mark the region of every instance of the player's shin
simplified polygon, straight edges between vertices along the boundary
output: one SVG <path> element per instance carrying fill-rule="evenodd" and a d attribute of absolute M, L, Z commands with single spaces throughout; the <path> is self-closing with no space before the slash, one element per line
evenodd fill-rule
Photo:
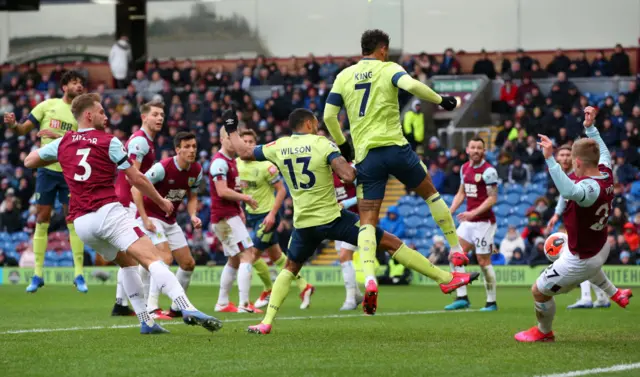
<path fill-rule="evenodd" d="M 429 208 L 433 218 L 443 233 L 450 247 L 452 252 L 462 252 L 456 232 L 455 224 L 448 207 L 438 192 L 425 200 Z"/>
<path fill-rule="evenodd" d="M 43 271 L 46 248 L 47 248 L 48 234 L 49 223 L 36 223 L 33 239 L 33 250 L 35 258 L 35 269 L 34 274 L 40 277 L 43 277 Z"/>
<path fill-rule="evenodd" d="M 147 309 L 151 312 L 159 308 L 159 297 L 161 292 L 160 287 L 155 280 L 153 276 L 150 276 L 150 280 L 149 291 L 147 299 Z"/>
<path fill-rule="evenodd" d="M 596 299 L 598 303 L 602 303 L 607 302 L 609 301 L 609 297 L 601 288 L 594 284 L 590 282 L 589 283 L 596 295 Z"/>
<path fill-rule="evenodd" d="M 614 296 L 617 290 L 615 286 L 607 277 L 604 272 L 600 269 L 589 281 L 599 288 L 609 297 Z"/>
<path fill-rule="evenodd" d="M 406 267 L 430 278 L 437 282 L 439 284 L 450 282 L 453 277 L 451 273 L 443 270 L 435 266 L 425 257 L 416 251 L 410 248 L 403 243 L 392 256 L 399 263 Z"/>
<path fill-rule="evenodd" d="M 249 304 L 250 289 L 251 283 L 252 265 L 251 263 L 243 262 L 239 265 L 237 281 L 239 293 L 239 299 L 240 305 L 244 306 L 248 306 Z"/>
<path fill-rule="evenodd" d="M 456 290 L 456 294 L 457 298 L 462 299 L 467 299 L 467 288 L 468 287 L 465 286 L 461 287 Z M 450 270 L 454 272 L 465 273 L 466 271 L 464 266 L 454 266 L 454 265 L 450 263 Z"/>
<path fill-rule="evenodd" d="M 353 265 L 353 261 L 341 262 L 341 266 L 346 293 L 346 298 L 345 302 L 352 303 L 356 301 L 356 291 L 357 287 L 355 270 Z"/>
<path fill-rule="evenodd" d="M 480 267 L 484 278 L 484 283 L 487 296 L 486 303 L 496 303 L 496 276 L 495 271 L 492 264 L 488 264 L 488 265 Z"/>
<path fill-rule="evenodd" d="M 123 270 L 124 269 L 120 268 L 118 269 L 117 278 L 116 300 L 116 304 L 122 306 L 127 306 L 128 304 L 126 290 L 125 292 L 123 281 Z M 137 269 L 137 266 L 132 268 Z M 143 299 L 144 301 L 144 296 Z"/>
<path fill-rule="evenodd" d="M 149 264 L 149 271 L 152 279 L 158 287 L 158 290 L 162 290 L 177 306 L 182 311 L 186 310 L 191 311 L 197 310 L 191 303 L 187 297 L 183 288 L 176 277 L 162 261 L 157 261 Z"/>
<path fill-rule="evenodd" d="M 155 321 L 150 316 L 146 308 L 146 304 L 142 292 L 142 282 L 136 267 L 122 267 L 120 275 L 122 278 L 122 284 L 137 316 L 141 323 L 146 323 L 149 327 L 153 327 Z"/>
<path fill-rule="evenodd" d="M 262 323 L 271 325 L 281 306 L 288 294 L 290 289 L 291 283 L 295 278 L 295 275 L 290 271 L 284 268 L 279 274 L 273 286 L 271 296 L 264 319 L 263 319 Z"/>
<path fill-rule="evenodd" d="M 145 301 L 145 303 L 148 298 L 150 286 L 150 276 L 148 270 L 146 269 L 141 265 L 139 267 L 138 265 L 138 270 L 143 286 L 143 292 Z"/>
<path fill-rule="evenodd" d="M 263 291 L 267 291 L 271 290 L 273 285 L 269 271 L 267 263 L 259 256 L 256 261 L 253 263 L 253 267 L 264 286 Z"/>
<path fill-rule="evenodd" d="M 67 225 L 69 233 L 70 244 L 73 256 L 74 266 L 74 276 L 78 276 L 83 274 L 84 248 L 84 244 L 77 234 L 73 223 L 68 223 Z"/>
<path fill-rule="evenodd" d="M 227 263 L 224 267 L 221 276 L 219 295 L 217 301 L 217 305 L 223 306 L 227 306 L 229 303 L 229 293 L 232 287 L 233 283 L 237 276 L 238 270 L 232 267 Z"/>
<path fill-rule="evenodd" d="M 375 269 L 375 253 L 377 248 L 376 231 L 375 226 L 368 224 L 360 226 L 358 237 L 358 244 L 361 263 L 363 267 L 363 271 L 365 276 L 365 285 L 371 280 L 376 280 Z"/>
<path fill-rule="evenodd" d="M 581 294 L 581 301 L 584 302 L 590 302 L 592 301 L 591 290 L 591 282 L 587 280 L 580 284 Z"/>
<path fill-rule="evenodd" d="M 285 264 L 286 266 L 287 259 L 286 255 L 283 253 L 282 252 L 280 256 L 276 261 L 275 259 L 274 263 L 280 270 L 284 269 Z"/>
<path fill-rule="evenodd" d="M 535 307 L 536 315 L 538 322 L 538 329 L 544 334 L 549 334 L 552 330 L 552 323 L 555 316 L 556 306 L 554 298 L 552 298 L 545 302 L 541 302 L 535 301 Z"/>

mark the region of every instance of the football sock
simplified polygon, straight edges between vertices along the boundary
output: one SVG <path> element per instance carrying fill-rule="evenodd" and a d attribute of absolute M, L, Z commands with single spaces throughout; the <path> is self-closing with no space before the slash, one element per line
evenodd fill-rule
<path fill-rule="evenodd" d="M 376 281 L 375 266 L 375 255 L 377 247 L 376 230 L 373 225 L 368 224 L 360 226 L 358 237 L 358 244 L 360 259 L 365 277 L 365 285 L 371 280 Z"/>
<path fill-rule="evenodd" d="M 296 276 L 295 280 L 297 287 L 301 293 L 302 292 L 303 292 L 306 287 L 307 287 L 308 283 L 300 274 L 297 276 Z"/>
<path fill-rule="evenodd" d="M 238 270 L 232 267 L 225 263 L 221 276 L 219 295 L 217 302 L 218 305 L 225 306 L 229 303 L 229 293 L 233 284 L 233 282 L 236 278 Z"/>
<path fill-rule="evenodd" d="M 158 287 L 158 291 L 162 291 L 177 305 L 180 310 L 187 310 L 192 311 L 197 310 L 189 301 L 183 288 L 176 277 L 162 261 L 157 261 L 149 264 L 149 272 Z"/>
<path fill-rule="evenodd" d="M 435 266 L 425 257 L 416 251 L 410 248 L 403 243 L 397 251 L 392 255 L 393 259 L 400 263 L 406 267 L 430 278 L 437 282 L 439 284 L 451 282 L 452 274 Z"/>
<path fill-rule="evenodd" d="M 73 256 L 74 264 L 74 276 L 83 275 L 84 249 L 84 244 L 77 234 L 73 223 L 68 223 L 67 225 L 69 233 L 70 244 Z"/>
<path fill-rule="evenodd" d="M 341 266 L 346 293 L 346 298 L 345 302 L 355 302 L 357 285 L 356 283 L 355 272 L 352 261 L 341 262 Z"/>
<path fill-rule="evenodd" d="M 556 307 L 554 298 L 551 298 L 551 300 L 542 303 L 538 302 L 535 302 L 535 306 L 536 316 L 538 320 L 538 328 L 542 333 L 546 334 L 552 331 L 552 324 L 556 311 Z"/>
<path fill-rule="evenodd" d="M 466 298 L 467 296 L 467 286 L 462 286 L 464 287 L 461 287 L 456 290 L 456 294 L 458 299 Z M 466 267 L 462 266 L 457 267 L 452 264 L 450 264 L 450 269 L 455 272 L 464 273 L 465 273 L 465 268 Z"/>
<path fill-rule="evenodd" d="M 592 283 L 590 283 L 592 288 L 596 295 L 596 300 L 602 302 L 608 302 L 609 300 L 609 296 L 601 289 L 597 286 Z"/>
<path fill-rule="evenodd" d="M 480 266 L 484 277 L 484 284 L 487 296 L 486 302 L 491 303 L 496 303 L 496 276 L 495 271 L 493 265 L 489 265 L 484 267 Z"/>
<path fill-rule="evenodd" d="M 275 282 L 274 283 L 270 299 L 265 316 L 262 323 L 271 325 L 280 307 L 287 296 L 290 289 L 291 283 L 295 278 L 294 274 L 290 270 L 283 269 L 279 274 Z"/>
<path fill-rule="evenodd" d="M 120 269 L 119 274 L 122 278 L 122 284 L 126 293 L 127 294 L 137 316 L 141 323 L 145 323 L 150 326 L 154 326 L 154 320 L 149 316 L 143 296 L 142 291 L 142 283 L 137 267 L 125 267 Z"/>
<path fill-rule="evenodd" d="M 438 192 L 427 199 L 426 202 L 429 208 L 433 218 L 436 223 L 440 228 L 450 246 L 451 252 L 462 252 L 457 235 L 454 221 L 451 215 L 449 208 L 441 197 Z"/>
<path fill-rule="evenodd" d="M 119 267 L 117 274 L 117 279 L 116 300 L 116 304 L 123 306 L 127 306 L 128 305 L 127 300 L 127 295 L 123 285 L 123 269 Z M 137 273 L 137 268 L 136 271 Z"/>
<path fill-rule="evenodd" d="M 281 270 L 284 269 L 285 265 L 286 265 L 287 259 L 286 255 L 283 253 L 281 253 L 280 257 L 275 261 L 272 262 Z"/>
<path fill-rule="evenodd" d="M 593 276 L 589 281 L 599 288 L 603 290 L 608 297 L 612 297 L 616 293 L 617 289 L 611 282 L 607 277 L 602 270 L 599 270 L 597 274 Z"/>
<path fill-rule="evenodd" d="M 189 271 L 181 269 L 183 268 L 178 268 L 177 272 L 176 273 L 176 277 L 178 281 L 185 291 L 186 292 L 190 284 L 191 277 L 193 273 L 193 270 Z M 179 310 L 178 309 L 177 305 L 174 303 L 171 304 L 171 309 L 175 311 Z"/>
<path fill-rule="evenodd" d="M 583 281 L 580 285 L 581 293 L 581 301 L 586 302 L 590 302 L 592 301 L 591 290 L 591 282 L 587 280 Z"/>
<path fill-rule="evenodd" d="M 40 277 L 43 277 L 43 271 L 46 248 L 47 248 L 49 223 L 36 223 L 33 239 L 33 250 L 35 258 L 35 265 L 34 274 Z"/>
<path fill-rule="evenodd" d="M 147 299 L 149 294 L 150 284 L 150 276 L 148 270 L 146 269 L 141 265 L 139 265 L 138 268 L 139 275 L 140 275 L 143 286 L 143 292 L 145 301 L 145 303 Z"/>
<path fill-rule="evenodd" d="M 155 310 L 159 308 L 159 298 L 161 291 L 160 287 L 157 282 L 151 273 L 150 281 L 149 294 L 147 300 L 147 308 L 149 312 L 153 312 Z"/>
<path fill-rule="evenodd" d="M 267 291 L 271 290 L 273 285 L 269 271 L 267 263 L 260 257 L 253 263 L 253 267 L 264 286 L 264 290 Z"/>
<path fill-rule="evenodd" d="M 240 263 L 238 271 L 237 280 L 238 287 L 239 293 L 239 305 L 249 305 L 250 289 L 251 283 L 252 263 Z"/>

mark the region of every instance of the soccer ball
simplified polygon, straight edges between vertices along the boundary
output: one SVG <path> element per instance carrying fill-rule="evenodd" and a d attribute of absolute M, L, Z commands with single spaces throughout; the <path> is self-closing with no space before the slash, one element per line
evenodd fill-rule
<path fill-rule="evenodd" d="M 565 251 L 568 247 L 568 239 L 567 234 L 561 232 L 557 232 L 549 236 L 546 240 L 544 246 L 544 251 L 547 258 L 552 262 L 556 261 L 560 256 L 561 253 Z"/>

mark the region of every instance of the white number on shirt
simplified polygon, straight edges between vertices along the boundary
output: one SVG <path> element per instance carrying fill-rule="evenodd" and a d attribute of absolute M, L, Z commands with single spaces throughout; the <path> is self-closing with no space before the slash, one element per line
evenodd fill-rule
<path fill-rule="evenodd" d="M 465 183 L 464 186 L 466 196 L 472 198 L 476 198 L 478 194 L 477 195 L 478 188 L 477 190 L 477 186 L 478 185 Z"/>
<path fill-rule="evenodd" d="M 595 231 L 599 231 L 603 229 L 609 216 L 609 204 L 605 203 L 600 206 L 596 211 L 596 216 L 600 216 L 600 215 L 603 211 L 604 213 L 597 223 L 595 223 L 589 228 Z"/>
<path fill-rule="evenodd" d="M 74 180 L 79 181 L 86 181 L 90 176 L 92 172 L 91 166 L 87 163 L 87 159 L 91 150 L 90 148 L 77 149 L 77 155 L 83 156 L 78 164 L 78 165 L 84 169 L 84 174 L 80 175 L 76 173 L 74 176 Z"/>

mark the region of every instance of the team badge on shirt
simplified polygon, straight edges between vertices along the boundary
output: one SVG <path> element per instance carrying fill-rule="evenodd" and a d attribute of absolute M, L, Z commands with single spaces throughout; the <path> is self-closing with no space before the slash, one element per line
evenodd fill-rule
<path fill-rule="evenodd" d="M 480 173 L 477 174 L 476 173 L 474 178 L 476 182 L 480 182 L 482 179 L 482 174 L 478 174 Z"/>
<path fill-rule="evenodd" d="M 194 177 L 189 177 L 188 180 L 188 186 L 190 186 L 190 187 L 194 185 L 196 180 L 196 178 Z"/>

